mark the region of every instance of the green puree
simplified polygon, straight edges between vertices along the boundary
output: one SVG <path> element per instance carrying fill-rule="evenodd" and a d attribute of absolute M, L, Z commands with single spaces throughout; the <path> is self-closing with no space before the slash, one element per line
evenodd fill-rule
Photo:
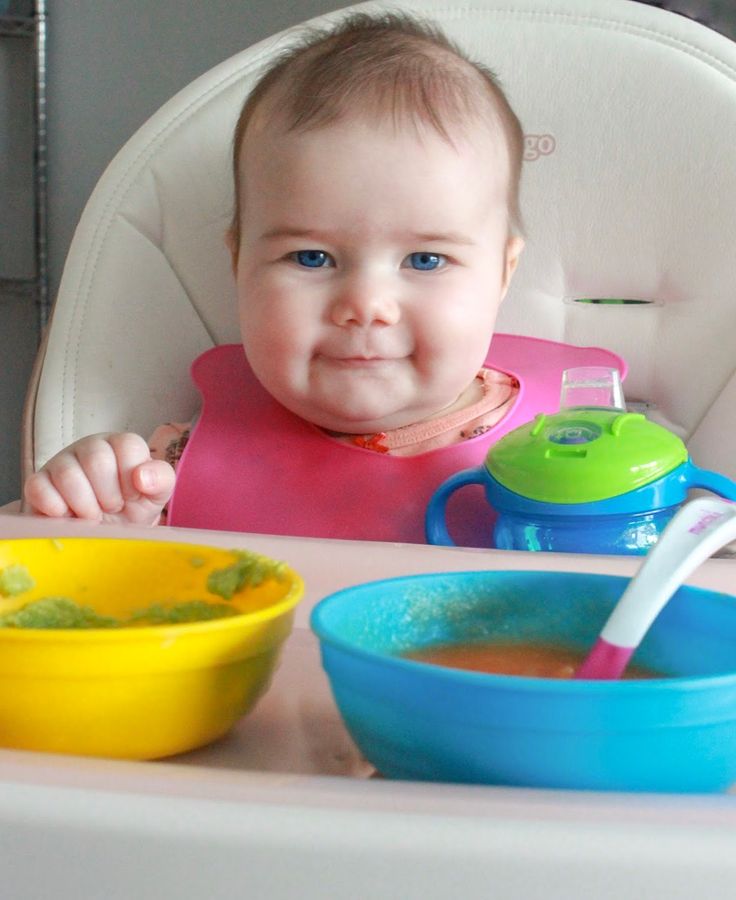
<path fill-rule="evenodd" d="M 7 596 L 14 596 L 31 589 L 35 586 L 35 582 L 25 566 L 16 564 L 8 566 L 0 570 L 0 595 Z"/>
<path fill-rule="evenodd" d="M 82 629 L 113 628 L 175 624 L 218 619 L 239 614 L 238 610 L 226 604 L 214 604 L 203 601 L 188 601 L 166 606 L 160 603 L 134 612 L 127 620 L 98 614 L 91 608 L 64 597 L 46 597 L 29 603 L 18 609 L 0 616 L 0 627 L 35 629 Z"/>
<path fill-rule="evenodd" d="M 227 603 L 209 603 L 204 600 L 189 600 L 179 603 L 155 603 L 145 609 L 136 610 L 127 620 L 101 615 L 89 606 L 83 606 L 68 597 L 42 597 L 0 616 L 0 628 L 117 628 L 144 627 L 150 625 L 177 625 L 188 622 L 201 622 L 238 615 L 239 610 Z M 233 595 L 247 587 L 256 587 L 271 578 L 282 580 L 285 572 L 284 563 L 276 562 L 245 550 L 233 550 L 235 560 L 231 565 L 212 571 L 207 578 L 207 591 L 229 601 Z M 0 596 L 14 597 L 32 589 L 36 585 L 26 566 L 12 565 L 0 570 Z M 192 565 L 198 568 L 205 560 L 192 556 Z"/>
<path fill-rule="evenodd" d="M 272 561 L 253 553 L 246 551 L 234 551 L 236 558 L 235 562 L 228 566 L 210 573 L 207 580 L 207 588 L 210 592 L 228 600 L 245 587 L 256 587 L 272 577 L 278 580 L 283 580 L 285 572 L 285 567 L 284 563 Z"/>
<path fill-rule="evenodd" d="M 177 624 L 218 619 L 239 614 L 239 610 L 229 605 L 198 600 L 177 603 L 169 606 L 159 603 L 134 613 L 128 621 L 120 624 L 144 626 L 162 624 Z"/>
<path fill-rule="evenodd" d="M 79 605 L 70 599 L 62 597 L 47 597 L 29 603 L 18 609 L 0 616 L 0 626 L 5 627 L 36 629 L 104 628 L 115 627 L 122 624 L 112 617 L 100 615 L 89 607 Z"/>
<path fill-rule="evenodd" d="M 212 620 L 239 614 L 239 610 L 228 604 L 194 600 L 171 604 L 155 603 L 147 608 L 136 611 L 126 620 L 100 614 L 90 607 L 79 604 L 70 598 L 50 596 L 29 602 L 22 607 L 0 615 L 0 627 L 39 629 L 81 629 L 112 628 L 174 624 Z M 207 580 L 207 591 L 228 600 L 246 587 L 254 587 L 271 578 L 283 580 L 285 564 L 272 561 L 247 551 L 233 551 L 236 560 L 230 565 L 210 573 Z M 15 596 L 33 588 L 36 584 L 24 565 L 10 565 L 0 570 L 0 596 Z M 192 563 L 196 568 L 204 562 L 193 556 Z"/>

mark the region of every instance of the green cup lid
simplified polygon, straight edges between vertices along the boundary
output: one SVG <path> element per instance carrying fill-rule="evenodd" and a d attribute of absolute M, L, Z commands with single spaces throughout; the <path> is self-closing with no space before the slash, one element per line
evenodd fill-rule
<path fill-rule="evenodd" d="M 530 499 L 553 503 L 581 503 L 598 501 L 629 492 L 657 480 L 687 460 L 687 450 L 681 439 L 666 429 L 646 419 L 645 415 L 600 408 L 573 408 L 551 415 L 540 414 L 531 422 L 508 433 L 490 449 L 485 464 L 490 474 L 505 488 Z"/>

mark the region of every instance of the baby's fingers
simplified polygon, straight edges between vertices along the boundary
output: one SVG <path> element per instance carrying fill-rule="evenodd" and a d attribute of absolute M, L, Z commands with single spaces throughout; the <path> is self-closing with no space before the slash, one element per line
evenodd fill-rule
<path fill-rule="evenodd" d="M 24 494 L 27 501 L 33 509 L 43 515 L 56 516 L 74 515 L 75 517 L 99 521 L 102 514 L 101 509 L 93 488 L 75 453 L 70 449 L 54 457 L 37 473 L 29 477 L 26 483 Z"/>
<path fill-rule="evenodd" d="M 67 503 L 53 484 L 46 470 L 41 470 L 30 475 L 25 482 L 23 491 L 24 509 L 39 515 L 57 518 L 64 517 L 70 517 L 72 513 Z"/>
<path fill-rule="evenodd" d="M 107 439 L 117 461 L 117 467 L 122 504 L 122 516 L 127 521 L 140 524 L 155 524 L 158 520 L 162 509 L 172 493 L 175 478 L 173 469 L 166 461 L 152 459 L 148 445 L 141 436 L 130 433 L 112 435 Z"/>
<path fill-rule="evenodd" d="M 173 491 L 175 477 L 173 468 L 162 460 L 152 460 L 148 446 L 141 436 L 130 433 L 93 435 L 80 440 L 48 461 L 42 470 L 29 477 L 24 488 L 25 503 L 35 513 L 54 517 L 71 516 L 95 521 L 157 524 L 161 511 Z"/>
<path fill-rule="evenodd" d="M 119 471 L 119 459 L 114 447 L 114 442 L 120 436 L 103 434 L 87 437 L 78 442 L 70 448 L 74 453 L 81 469 L 90 487 L 94 501 L 85 495 L 84 504 L 88 515 L 77 513 L 79 517 L 92 518 L 93 504 L 96 504 L 98 517 L 113 515 L 121 513 L 125 504 Z M 139 458 L 135 457 L 132 464 L 137 464 Z M 78 504 L 82 502 L 80 493 Z"/>
<path fill-rule="evenodd" d="M 161 508 L 165 505 L 173 492 L 175 481 L 175 473 L 173 467 L 165 461 L 153 459 L 139 466 L 132 473 L 132 482 L 134 487 L 153 504 Z"/>

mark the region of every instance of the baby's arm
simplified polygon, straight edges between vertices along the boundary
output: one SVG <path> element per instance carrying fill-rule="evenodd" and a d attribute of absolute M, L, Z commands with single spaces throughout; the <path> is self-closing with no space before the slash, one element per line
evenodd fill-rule
<path fill-rule="evenodd" d="M 153 525 L 158 523 L 164 506 L 173 492 L 175 476 L 172 466 L 163 460 L 153 459 L 146 441 L 141 436 L 131 433 L 95 435 L 81 439 L 54 456 L 40 470 L 29 477 L 24 486 L 24 508 L 36 514 L 52 517 L 74 517 L 106 523 L 127 523 Z"/>

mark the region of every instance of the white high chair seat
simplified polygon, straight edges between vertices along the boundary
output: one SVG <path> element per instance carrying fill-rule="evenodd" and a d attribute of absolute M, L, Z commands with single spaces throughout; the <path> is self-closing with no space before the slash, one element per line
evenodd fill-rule
<path fill-rule="evenodd" d="M 445 0 L 405 0 L 391 5 L 435 18 L 451 37 L 498 74 L 528 136 L 521 197 L 528 245 L 498 322 L 498 330 L 610 348 L 626 357 L 631 370 L 625 386 L 627 399 L 650 403 L 650 416 L 686 438 L 696 464 L 736 477 L 736 267 L 736 44 L 680 16 L 626 0 L 477 0 L 468 7 Z M 133 430 L 146 435 L 161 421 L 189 419 L 199 404 L 188 374 L 190 361 L 213 344 L 239 341 L 230 262 L 222 239 L 232 210 L 230 164 L 231 134 L 240 106 L 264 63 L 293 38 L 294 28 L 247 49 L 204 74 L 159 110 L 124 146 L 99 181 L 77 228 L 27 405 L 24 459 L 26 474 L 73 440 L 91 432 Z M 581 304 L 577 298 L 626 298 L 653 302 L 634 305 Z M 344 10 L 311 21 L 319 25 L 344 14 Z M 376 9 L 383 4 L 365 3 L 349 9 Z"/>

